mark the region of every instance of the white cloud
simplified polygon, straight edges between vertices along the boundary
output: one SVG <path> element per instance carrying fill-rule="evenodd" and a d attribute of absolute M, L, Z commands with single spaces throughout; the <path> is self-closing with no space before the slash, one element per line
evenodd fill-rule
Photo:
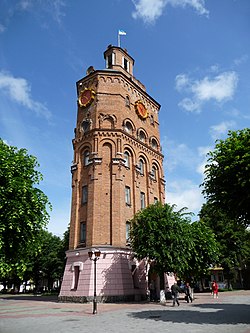
<path fill-rule="evenodd" d="M 220 138 L 228 133 L 228 130 L 232 130 L 234 129 L 236 125 L 235 121 L 223 121 L 225 122 L 221 122 L 221 123 L 210 127 L 210 133 L 213 139 L 215 140 L 220 139 Z"/>
<path fill-rule="evenodd" d="M 176 91 L 182 92 L 191 94 L 191 97 L 185 97 L 178 105 L 188 112 L 193 112 L 200 113 L 204 103 L 213 100 L 219 103 L 221 103 L 232 99 L 236 90 L 238 82 L 238 76 L 236 72 L 232 71 L 228 71 L 213 77 L 207 77 L 207 76 L 200 80 L 194 80 L 190 78 L 185 74 L 180 74 L 176 76 L 175 81 Z"/>
<path fill-rule="evenodd" d="M 176 204 L 178 209 L 185 207 L 190 211 L 196 214 L 199 212 L 204 200 L 201 193 L 202 189 L 198 185 L 202 183 L 204 175 L 203 176 L 204 167 L 206 163 L 206 153 L 211 150 L 210 147 L 200 147 L 198 149 L 190 149 L 185 143 L 178 143 L 165 137 L 162 140 L 163 153 L 165 157 L 164 164 L 165 174 L 167 175 L 166 192 L 166 202 L 172 204 Z M 190 180 L 191 178 L 196 180 Z"/>
<path fill-rule="evenodd" d="M 135 6 L 136 11 L 132 13 L 133 18 L 137 19 L 138 18 L 142 18 L 143 20 L 144 21 L 148 23 L 152 23 L 162 15 L 164 8 L 166 5 L 166 0 L 133 0 L 133 2 Z"/>
<path fill-rule="evenodd" d="M 189 170 L 192 170 L 195 162 L 197 161 L 197 154 L 192 150 L 184 143 L 178 143 L 168 139 L 167 137 L 163 137 L 162 142 L 163 152 L 165 157 L 165 161 L 164 163 L 168 174 L 168 172 L 172 172 L 178 168 L 179 166 L 184 167 Z"/>
<path fill-rule="evenodd" d="M 246 63 L 248 61 L 249 57 L 247 54 L 242 55 L 241 57 L 237 58 L 234 60 L 234 64 L 237 66 L 241 66 L 239 65 Z"/>
<path fill-rule="evenodd" d="M 4 93 L 13 101 L 24 106 L 33 111 L 38 115 L 42 116 L 46 118 L 50 118 L 51 114 L 49 110 L 43 104 L 32 99 L 31 92 L 31 88 L 27 81 L 23 78 L 16 78 L 9 73 L 2 71 L 0 73 L 0 92 L 2 91 Z"/>
<path fill-rule="evenodd" d="M 190 98 L 185 98 L 178 103 L 178 106 L 184 109 L 189 112 L 201 113 L 201 102 L 198 100 L 193 100 Z"/>
<path fill-rule="evenodd" d="M 133 18 L 138 19 L 136 18 L 141 18 L 144 22 L 149 23 L 154 23 L 163 13 L 164 9 L 167 5 L 171 5 L 173 7 L 180 7 L 184 8 L 188 6 L 192 7 L 199 14 L 208 16 L 209 12 L 205 7 L 205 0 L 132 0 L 135 6 L 135 10 L 132 14 Z"/>
<path fill-rule="evenodd" d="M 185 74 L 180 74 L 176 76 L 175 81 L 176 85 L 176 89 L 179 91 L 183 91 L 182 90 L 187 88 L 187 86 L 188 88 L 190 84 L 190 80 L 189 77 Z"/>
<path fill-rule="evenodd" d="M 178 210 L 186 206 L 188 212 L 192 212 L 196 214 L 200 211 L 204 199 L 201 193 L 202 190 L 198 184 L 195 184 L 189 180 L 179 178 L 178 180 L 171 182 L 167 183 L 166 190 L 166 202 L 171 204 L 175 204 Z"/>
<path fill-rule="evenodd" d="M 238 82 L 238 77 L 236 72 L 225 72 L 212 79 L 206 77 L 200 81 L 195 82 L 193 86 L 192 85 L 192 90 L 198 100 L 205 101 L 209 100 L 214 99 L 219 102 L 227 100 L 232 99 Z"/>
<path fill-rule="evenodd" d="M 207 16 L 209 15 L 209 11 L 205 8 L 205 0 L 167 0 L 167 4 L 169 4 L 173 6 L 174 7 L 180 7 L 184 8 L 188 6 L 189 6 L 196 10 L 196 11 L 199 15 L 203 15 Z"/>

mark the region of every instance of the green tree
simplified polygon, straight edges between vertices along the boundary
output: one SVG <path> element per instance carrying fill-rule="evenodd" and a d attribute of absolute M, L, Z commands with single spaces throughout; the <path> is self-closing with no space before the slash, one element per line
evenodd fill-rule
<path fill-rule="evenodd" d="M 30 254 L 39 250 L 39 244 L 37 240 L 41 230 L 46 227 L 49 219 L 47 208 L 51 206 L 46 195 L 36 186 L 42 179 L 42 174 L 38 171 L 34 169 L 39 166 L 36 158 L 32 155 L 28 155 L 26 150 L 10 146 L 6 144 L 0 138 L 0 275 L 3 279 L 11 273 L 21 277 L 26 269 L 26 262 Z"/>
<path fill-rule="evenodd" d="M 190 225 L 192 237 L 192 244 L 193 246 L 192 251 L 192 255 L 189 261 L 189 265 L 188 269 L 186 273 L 186 278 L 191 277 L 197 280 L 208 273 L 208 269 L 213 265 L 214 265 L 218 262 L 219 250 L 219 245 L 217 241 L 214 233 L 212 229 L 207 225 L 201 221 L 197 221 Z"/>
<path fill-rule="evenodd" d="M 229 131 L 227 139 L 217 141 L 214 151 L 210 152 L 208 162 L 205 168 L 205 179 L 203 183 L 204 188 L 203 192 L 208 200 L 210 202 L 226 212 L 233 219 L 246 225 L 249 225 L 250 221 L 250 128 L 236 131 Z"/>
<path fill-rule="evenodd" d="M 47 286 L 49 291 L 51 291 L 53 287 L 53 283 L 57 280 L 61 280 L 63 275 L 65 260 L 65 255 L 62 250 L 63 248 L 63 242 L 60 238 L 45 230 L 41 230 L 39 237 L 41 246 L 39 253 L 32 257 L 31 264 L 31 277 L 35 284 L 37 291 L 41 285 L 43 281 L 47 281 Z"/>
<path fill-rule="evenodd" d="M 189 260 L 191 256 L 191 248 L 192 248 L 190 240 L 191 235 L 189 226 L 190 218 L 183 210 L 179 211 L 174 211 L 175 206 L 173 205 L 157 203 L 149 206 L 146 208 L 138 212 L 131 221 L 130 237 L 132 249 L 140 259 L 145 258 L 155 261 L 155 268 L 158 273 L 167 272 L 175 272 L 182 273 L 187 269 Z"/>
<path fill-rule="evenodd" d="M 204 223 L 212 229 L 214 233 L 219 246 L 218 251 L 219 258 L 217 263 L 223 267 L 225 277 L 228 281 L 228 285 L 230 285 L 230 281 L 234 278 L 235 269 L 243 267 L 249 258 L 249 233 L 246 229 L 244 225 L 240 224 L 235 220 L 228 216 L 226 212 L 218 208 L 218 206 L 210 202 L 203 205 L 199 215 L 202 222 Z"/>

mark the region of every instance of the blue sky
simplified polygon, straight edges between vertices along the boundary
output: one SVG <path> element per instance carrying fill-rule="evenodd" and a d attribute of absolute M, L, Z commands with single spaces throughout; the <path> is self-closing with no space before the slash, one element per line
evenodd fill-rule
<path fill-rule="evenodd" d="M 61 236 L 67 228 L 70 217 L 71 193 L 71 179 L 70 168 L 73 156 L 72 143 L 76 121 L 77 101 L 75 82 L 86 75 L 86 70 L 91 64 L 96 69 L 105 69 L 103 54 L 109 44 L 117 45 L 117 34 L 119 29 L 126 31 L 127 35 L 121 37 L 121 44 L 135 60 L 134 74 L 146 87 L 148 93 L 161 104 L 159 119 L 161 139 L 164 156 L 164 166 L 166 182 L 166 201 L 180 208 L 187 207 L 190 212 L 198 213 L 204 200 L 199 186 L 202 182 L 206 153 L 214 148 L 216 139 L 225 139 L 229 130 L 236 130 L 250 127 L 250 0 L 72 0 L 1 0 L 0 5 L 0 136 L 8 144 L 27 149 L 30 154 L 37 156 L 44 179 L 40 186 L 48 197 L 53 207 L 48 230 L 57 235 Z"/>

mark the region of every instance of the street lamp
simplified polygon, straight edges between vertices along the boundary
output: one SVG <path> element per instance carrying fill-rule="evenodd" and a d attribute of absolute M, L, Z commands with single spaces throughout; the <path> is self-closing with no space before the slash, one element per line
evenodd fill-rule
<path fill-rule="evenodd" d="M 100 257 L 101 253 L 99 249 L 95 249 L 94 251 L 90 251 L 88 252 L 89 258 L 90 260 L 94 261 L 94 290 L 93 307 L 93 314 L 97 314 L 97 304 L 96 287 L 96 263 L 97 261 Z"/>

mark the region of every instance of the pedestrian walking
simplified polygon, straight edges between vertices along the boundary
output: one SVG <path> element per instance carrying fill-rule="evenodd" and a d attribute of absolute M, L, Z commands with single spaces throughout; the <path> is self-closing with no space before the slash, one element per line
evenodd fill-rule
<path fill-rule="evenodd" d="M 193 300 L 191 295 L 192 293 L 192 291 L 189 283 L 187 281 L 184 287 L 185 296 L 185 300 L 186 300 L 188 304 L 190 300 L 191 302 L 191 304 Z"/>
<path fill-rule="evenodd" d="M 178 306 L 180 305 L 179 302 L 179 293 L 182 293 L 182 289 L 178 286 L 176 282 L 171 286 L 171 292 L 173 301 L 173 305 L 172 305 L 174 308 L 175 304 L 176 302 Z"/>
<path fill-rule="evenodd" d="M 215 280 L 214 280 L 212 284 L 212 292 L 213 298 L 218 298 L 218 285 Z"/>

